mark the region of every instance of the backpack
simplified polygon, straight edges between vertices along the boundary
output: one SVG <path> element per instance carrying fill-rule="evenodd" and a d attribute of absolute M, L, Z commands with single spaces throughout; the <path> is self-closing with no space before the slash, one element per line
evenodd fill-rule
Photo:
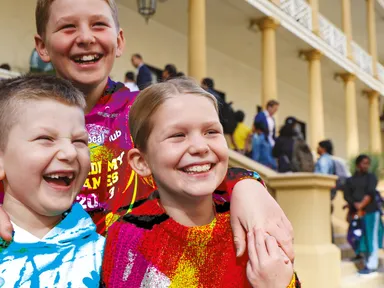
<path fill-rule="evenodd" d="M 314 170 L 315 165 L 312 153 L 309 147 L 306 142 L 302 139 L 295 139 L 293 147 L 292 162 L 291 160 L 292 166 L 292 171 L 295 172 L 311 172 L 311 174 Z"/>
<path fill-rule="evenodd" d="M 340 178 L 349 178 L 351 175 L 349 171 L 348 170 L 347 166 L 343 161 L 338 159 L 334 157 L 332 157 L 333 164 L 334 168 L 334 173 L 332 173 Z"/>
<path fill-rule="evenodd" d="M 333 175 L 337 176 L 336 184 L 334 188 L 332 189 L 331 190 L 331 199 L 332 201 L 335 197 L 337 193 L 337 191 L 344 191 L 345 185 L 347 180 L 351 175 L 349 171 L 345 162 L 341 160 L 334 157 L 332 158 L 333 164 Z"/>
<path fill-rule="evenodd" d="M 348 242 L 355 251 L 359 248 L 361 240 L 365 230 L 364 223 L 363 219 L 357 216 L 358 215 L 353 215 L 352 217 L 351 215 L 350 223 L 347 234 L 347 240 Z"/>

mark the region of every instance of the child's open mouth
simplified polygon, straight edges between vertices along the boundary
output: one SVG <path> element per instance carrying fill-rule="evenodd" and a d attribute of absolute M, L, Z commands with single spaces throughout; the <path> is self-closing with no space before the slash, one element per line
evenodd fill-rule
<path fill-rule="evenodd" d="M 73 172 L 64 172 L 60 173 L 54 173 L 43 175 L 44 180 L 47 182 L 47 183 L 56 185 L 66 187 L 70 186 L 73 181 L 75 177 Z"/>
<path fill-rule="evenodd" d="M 97 62 L 104 56 L 101 54 L 92 54 L 88 55 L 84 55 L 72 57 L 72 59 L 75 63 L 80 64 L 92 64 Z"/>
<path fill-rule="evenodd" d="M 215 165 L 216 164 L 208 163 L 210 164 L 192 165 L 188 166 L 181 169 L 184 172 L 188 174 L 196 174 L 205 173 L 211 170 Z"/>

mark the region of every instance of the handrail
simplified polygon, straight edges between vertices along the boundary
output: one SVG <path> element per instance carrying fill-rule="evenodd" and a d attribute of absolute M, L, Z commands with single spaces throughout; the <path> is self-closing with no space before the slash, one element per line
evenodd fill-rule
<path fill-rule="evenodd" d="M 347 57 L 347 42 L 345 34 L 322 15 L 319 15 L 319 32 L 320 32 L 319 36 L 329 45 L 338 52 L 344 56 Z"/>
<path fill-rule="evenodd" d="M 263 179 L 266 184 L 268 184 L 268 179 L 271 177 L 276 176 L 279 174 L 278 173 L 271 169 L 245 156 L 239 153 L 232 150 L 229 150 L 229 166 L 232 167 L 236 167 L 243 168 L 249 170 L 256 171 Z"/>
<path fill-rule="evenodd" d="M 310 30 L 312 30 L 312 9 L 310 5 L 304 0 L 280 0 L 280 5 L 279 7 L 285 12 L 292 17 L 299 23 L 306 28 Z"/>
<path fill-rule="evenodd" d="M 377 65 L 378 77 L 381 82 L 384 83 L 384 67 L 381 63 L 377 63 Z"/>
<path fill-rule="evenodd" d="M 372 56 L 367 53 L 363 48 L 356 43 L 357 42 L 352 41 L 352 48 L 354 59 L 357 65 L 367 73 L 373 76 L 372 61 Z"/>

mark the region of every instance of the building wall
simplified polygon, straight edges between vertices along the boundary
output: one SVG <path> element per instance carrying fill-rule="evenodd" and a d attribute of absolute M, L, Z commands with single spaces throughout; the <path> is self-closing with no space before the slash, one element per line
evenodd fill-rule
<path fill-rule="evenodd" d="M 116 61 L 111 74 L 113 79 L 122 81 L 126 71 L 135 69 L 131 66 L 130 58 L 133 53 L 141 53 L 145 61 L 151 65 L 162 69 L 165 64 L 172 63 L 176 65 L 180 71 L 187 72 L 187 40 L 186 36 L 152 20 L 147 24 L 137 12 L 123 6 L 119 6 L 120 20 L 126 40 L 126 45 L 124 55 Z M 217 89 L 226 92 L 228 101 L 233 101 L 235 109 L 242 109 L 246 114 L 246 123 L 251 126 L 256 110 L 256 106 L 260 104 L 261 84 L 261 72 L 253 67 L 251 63 L 247 65 L 218 51 L 208 47 L 207 53 L 208 67 L 208 76 L 215 79 Z M 0 63 L 7 62 L 17 71 L 24 72 L 28 70 L 29 60 L 34 44 L 33 36 L 35 32 L 34 13 L 35 1 L 13 0 L 11 1 L 0 1 L 0 28 L 0 38 L 2 42 L 0 50 Z M 336 148 L 336 152 L 340 157 L 345 157 L 345 107 L 344 100 L 341 87 L 335 93 L 324 87 L 324 104 L 326 137 L 334 140 Z M 281 103 L 281 107 L 278 117 L 279 128 L 287 116 L 294 116 L 308 124 L 309 118 L 308 111 L 309 105 L 307 92 L 279 79 L 278 84 L 278 98 Z M 368 148 L 368 104 L 366 98 L 358 97 L 359 117 L 359 132 L 362 150 Z M 303 81 L 307 81 L 307 75 L 303 75 Z"/>

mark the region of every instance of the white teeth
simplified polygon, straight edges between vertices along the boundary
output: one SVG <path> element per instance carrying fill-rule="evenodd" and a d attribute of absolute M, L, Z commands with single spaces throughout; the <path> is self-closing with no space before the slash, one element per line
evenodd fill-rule
<path fill-rule="evenodd" d="M 62 177 L 66 177 L 70 179 L 71 179 L 75 176 L 74 175 L 73 173 L 59 173 L 57 174 L 51 174 L 44 176 L 46 177 L 54 179 L 58 179 Z"/>
<path fill-rule="evenodd" d="M 100 58 L 99 57 L 96 53 L 95 55 L 84 55 L 80 57 L 76 57 L 75 60 L 76 61 L 93 61 Z"/>
<path fill-rule="evenodd" d="M 187 168 L 184 169 L 185 172 L 206 172 L 210 170 L 211 168 L 211 164 L 207 164 L 203 165 L 197 165 L 191 166 Z"/>

